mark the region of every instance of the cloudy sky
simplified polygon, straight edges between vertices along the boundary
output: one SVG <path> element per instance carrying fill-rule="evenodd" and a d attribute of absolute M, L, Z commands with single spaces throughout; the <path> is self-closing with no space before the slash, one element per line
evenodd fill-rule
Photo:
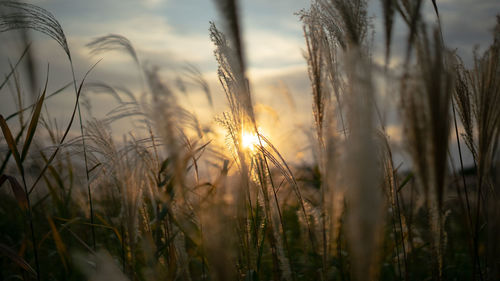
<path fill-rule="evenodd" d="M 214 2 L 206 0 L 29 0 L 28 2 L 39 6 L 51 12 L 60 22 L 67 37 L 75 64 L 77 77 L 81 77 L 92 64 L 103 58 L 88 80 L 95 82 L 99 81 L 128 88 L 139 92 L 141 80 L 132 60 L 122 53 L 114 52 L 93 56 L 85 45 L 94 38 L 109 34 L 119 34 L 128 38 L 134 46 L 142 62 L 161 67 L 163 76 L 171 80 L 180 75 L 180 69 L 188 62 L 197 66 L 209 82 L 215 102 L 215 110 L 209 109 L 201 91 L 193 88 L 187 103 L 208 122 L 225 108 L 224 95 L 216 79 L 216 62 L 213 56 L 214 48 L 208 36 L 209 21 L 218 22 Z M 261 108 L 262 114 L 271 116 L 273 126 L 282 128 L 279 138 L 285 139 L 311 122 L 311 101 L 305 61 L 303 57 L 304 42 L 301 23 L 295 13 L 309 6 L 309 0 L 242 0 L 240 8 L 244 40 L 251 84 L 256 103 Z M 491 31 L 495 23 L 495 15 L 500 12 L 500 5 L 497 0 L 437 0 L 442 18 L 445 40 L 450 48 L 456 49 L 469 65 L 472 60 L 471 52 L 475 44 L 485 48 L 491 40 Z M 70 81 L 70 69 L 64 53 L 49 37 L 33 34 L 33 46 L 41 76 L 45 76 L 47 64 L 50 64 L 49 90 L 55 90 Z M 12 32 L 0 35 L 0 72 L 7 73 L 10 62 L 16 61 L 22 51 Z M 63 119 L 59 122 L 64 125 L 74 99 L 69 91 L 55 98 L 48 103 L 52 116 Z M 381 27 L 380 1 L 369 1 L 369 12 L 375 28 L 375 59 L 381 58 L 383 33 Z M 91 100 L 93 113 L 97 116 L 103 116 L 116 106 L 110 97 L 95 95 Z M 15 111 L 9 91 L 6 87 L 1 93 L 0 113 L 5 116 Z M 398 22 L 394 39 L 397 53 L 398 42 L 404 42 L 407 30 Z M 424 14 L 430 24 L 435 20 L 430 1 L 425 1 Z M 294 98 L 293 105 L 284 101 L 285 89 Z M 118 132 L 124 132 L 128 129 L 122 125 Z M 271 106 L 276 112 L 265 111 Z"/>

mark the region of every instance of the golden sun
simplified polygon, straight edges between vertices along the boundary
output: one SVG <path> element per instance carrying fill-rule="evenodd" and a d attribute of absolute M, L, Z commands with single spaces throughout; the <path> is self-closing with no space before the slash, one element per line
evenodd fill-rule
<path fill-rule="evenodd" d="M 248 149 L 252 151 L 256 150 L 255 149 L 259 144 L 259 139 L 257 135 L 257 134 L 252 133 L 243 131 L 241 141 L 242 139 L 242 146 L 244 149 Z"/>

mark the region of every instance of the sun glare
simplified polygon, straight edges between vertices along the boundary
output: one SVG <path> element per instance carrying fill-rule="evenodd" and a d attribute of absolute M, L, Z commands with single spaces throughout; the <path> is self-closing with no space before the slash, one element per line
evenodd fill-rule
<path fill-rule="evenodd" d="M 245 149 L 249 149 L 253 152 L 259 143 L 259 139 L 257 135 L 253 133 L 247 132 L 243 131 L 245 132 L 242 132 L 242 147 Z"/>

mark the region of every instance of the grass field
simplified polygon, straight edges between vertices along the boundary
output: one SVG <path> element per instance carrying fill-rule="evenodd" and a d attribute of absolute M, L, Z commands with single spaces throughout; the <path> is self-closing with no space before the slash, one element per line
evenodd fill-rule
<path fill-rule="evenodd" d="M 17 107 L 14 114 L 0 114 L 0 280 L 297 280 L 500 280 L 500 161 L 499 142 L 500 124 L 500 15 L 493 30 L 491 46 L 475 52 L 472 66 L 466 66 L 456 52 L 447 48 L 442 32 L 438 1 L 427 1 L 433 8 L 432 23 L 422 13 L 423 0 L 379 0 L 382 13 L 373 18 L 367 14 L 367 0 L 317 0 L 296 13 L 303 25 L 306 61 L 312 99 L 309 146 L 311 157 L 305 161 L 286 158 L 280 148 L 288 145 L 275 142 L 260 125 L 250 82 L 237 0 L 214 0 L 220 20 L 207 26 L 218 66 L 217 75 L 226 100 L 226 109 L 207 127 L 183 99 L 192 87 L 202 92 L 207 109 L 212 108 L 214 97 L 206 78 L 195 65 L 186 65 L 179 80 L 166 79 L 154 64 L 143 62 L 130 41 L 122 35 L 106 35 L 86 44 L 93 53 L 105 56 L 108 51 L 120 50 L 132 59 L 142 90 L 133 93 L 123 85 L 87 82 L 99 61 L 82 77 L 77 77 L 70 47 L 62 26 L 50 12 L 35 5 L 12 1 L 0 1 L 0 32 L 16 32 L 24 41 L 20 56 L 10 58 L 10 70 L 0 78 L 0 95 L 3 102 L 10 98 Z M 73 78 L 63 88 L 49 92 L 50 68 L 42 73 L 35 69 L 28 29 L 52 38 L 64 52 Z M 88 104 L 91 90 L 107 94 L 119 105 L 103 118 L 94 118 Z M 47 107 L 47 99 L 56 99 L 61 92 L 70 92 L 74 101 L 65 120 L 56 120 L 51 116 L 59 110 Z M 394 96 L 402 140 L 391 139 L 383 100 Z M 394 23 L 401 20 L 406 31 L 402 54 L 394 54 Z M 384 34 L 383 62 L 374 60 L 372 33 Z M 126 122 L 139 132 L 122 136 L 110 133 L 114 122 Z M 395 162 L 395 147 L 401 147 L 411 161 L 403 166 Z M 464 154 L 472 154 L 473 164 L 464 168 Z M 459 153 L 452 156 L 451 143 L 458 144 Z M 40 90 L 36 77 L 47 77 Z"/>

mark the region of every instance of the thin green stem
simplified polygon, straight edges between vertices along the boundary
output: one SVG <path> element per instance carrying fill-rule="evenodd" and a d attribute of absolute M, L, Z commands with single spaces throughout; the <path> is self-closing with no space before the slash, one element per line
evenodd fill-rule
<path fill-rule="evenodd" d="M 92 241 L 93 249 L 96 250 L 96 239 L 94 223 L 94 211 L 93 206 L 89 172 L 87 154 L 83 126 L 83 122 L 80 107 L 80 103 L 81 102 L 77 101 L 77 108 L 79 119 L 80 130 L 82 141 L 84 160 L 86 175 L 86 180 L 88 196 L 89 201 L 90 213 L 90 221 L 91 225 Z M 76 79 L 75 75 L 74 68 L 71 58 L 70 57 L 70 62 L 75 91 L 78 95 L 78 91 L 76 83 Z"/>

